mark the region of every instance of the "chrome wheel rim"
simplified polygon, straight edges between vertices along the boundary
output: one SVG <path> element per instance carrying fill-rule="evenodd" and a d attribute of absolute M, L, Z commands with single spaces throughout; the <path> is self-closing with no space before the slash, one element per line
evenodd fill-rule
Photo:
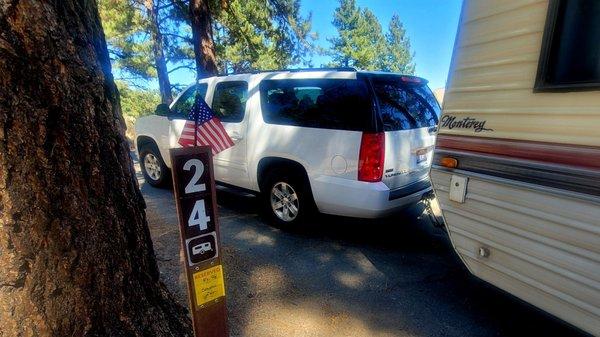
<path fill-rule="evenodd" d="M 161 169 L 158 158 L 153 154 L 149 153 L 145 155 L 144 160 L 144 168 L 147 174 L 152 180 L 156 181 L 160 179 L 161 175 Z"/>
<path fill-rule="evenodd" d="M 299 208 L 299 202 L 297 194 L 290 184 L 283 182 L 278 182 L 273 187 L 270 194 L 270 204 L 275 215 L 281 220 L 287 222 L 291 222 L 298 216 Z"/>

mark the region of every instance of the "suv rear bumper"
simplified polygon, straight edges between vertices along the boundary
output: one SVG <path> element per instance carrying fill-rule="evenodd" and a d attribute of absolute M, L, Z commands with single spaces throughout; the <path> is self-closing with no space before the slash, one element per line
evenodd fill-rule
<path fill-rule="evenodd" d="M 414 183 L 401 187 L 397 189 L 391 190 L 382 182 L 370 183 L 327 176 L 322 176 L 311 181 L 311 187 L 314 199 L 319 211 L 323 213 L 344 216 L 364 218 L 374 218 L 383 217 L 421 200 L 423 195 L 432 190 L 432 187 L 428 177 Z"/>

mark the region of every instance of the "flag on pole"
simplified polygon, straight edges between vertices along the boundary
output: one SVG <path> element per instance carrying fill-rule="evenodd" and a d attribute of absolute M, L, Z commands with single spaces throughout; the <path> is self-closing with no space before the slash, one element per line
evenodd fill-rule
<path fill-rule="evenodd" d="M 234 143 L 227 133 L 219 119 L 215 117 L 211 109 L 200 95 L 196 95 L 194 103 L 188 116 L 180 137 L 178 143 L 184 147 L 207 145 L 211 147 L 213 155 L 232 147 Z"/>

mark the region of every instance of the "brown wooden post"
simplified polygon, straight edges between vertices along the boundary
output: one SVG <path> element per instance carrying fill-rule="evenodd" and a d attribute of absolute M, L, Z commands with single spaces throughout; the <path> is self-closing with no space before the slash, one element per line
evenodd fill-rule
<path fill-rule="evenodd" d="M 195 336 L 200 337 L 221 337 L 228 336 L 223 267 L 221 261 L 220 237 L 211 147 L 201 146 L 175 149 L 170 149 L 172 164 L 173 184 L 180 228 L 181 241 L 184 253 L 184 267 L 186 274 L 188 286 L 189 303 L 193 319 Z"/>

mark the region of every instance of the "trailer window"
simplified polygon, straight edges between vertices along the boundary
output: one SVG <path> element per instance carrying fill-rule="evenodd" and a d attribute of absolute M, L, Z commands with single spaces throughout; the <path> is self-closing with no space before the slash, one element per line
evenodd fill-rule
<path fill-rule="evenodd" d="M 600 90 L 600 0 L 552 0 L 549 7 L 543 43 L 535 86 L 535 91 L 588 90 Z"/>

